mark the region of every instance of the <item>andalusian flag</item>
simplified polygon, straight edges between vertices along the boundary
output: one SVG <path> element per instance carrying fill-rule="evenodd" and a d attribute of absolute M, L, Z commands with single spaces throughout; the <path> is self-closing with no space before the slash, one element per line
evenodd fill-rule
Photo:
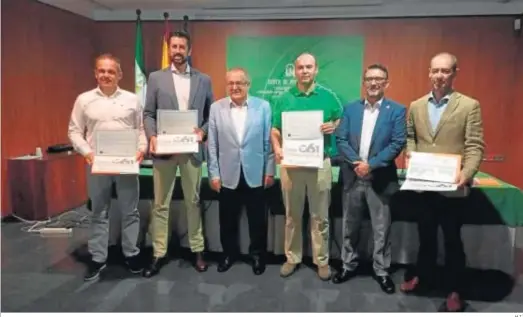
<path fill-rule="evenodd" d="M 162 54 L 161 65 L 161 69 L 163 69 L 170 66 L 171 62 L 170 60 L 168 47 L 169 35 L 170 31 L 169 28 L 168 17 L 169 16 L 165 15 L 164 28 L 164 34 L 162 37 Z"/>
<path fill-rule="evenodd" d="M 138 15 L 136 23 L 136 33 L 135 56 L 135 92 L 138 96 L 143 106 L 145 105 L 145 100 L 147 81 L 145 73 L 144 52 L 143 48 L 142 27 L 140 18 Z"/>

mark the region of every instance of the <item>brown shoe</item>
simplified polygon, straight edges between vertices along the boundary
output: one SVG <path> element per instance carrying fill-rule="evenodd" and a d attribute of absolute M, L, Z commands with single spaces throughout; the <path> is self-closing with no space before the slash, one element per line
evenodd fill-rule
<path fill-rule="evenodd" d="M 195 265 L 194 263 L 195 269 L 199 272 L 203 272 L 207 271 L 208 267 L 207 263 L 205 261 L 203 256 L 203 252 L 199 252 L 195 254 Z"/>
<path fill-rule="evenodd" d="M 295 272 L 297 268 L 297 264 L 294 264 L 287 262 L 283 264 L 280 270 L 280 276 L 283 277 L 287 277 L 291 275 Z"/>
<path fill-rule="evenodd" d="M 329 265 L 327 264 L 328 265 L 318 266 L 318 268 L 317 273 L 320 279 L 324 281 L 328 281 L 330 279 L 331 275 L 331 273 Z"/>
<path fill-rule="evenodd" d="M 418 277 L 414 277 L 408 281 L 406 281 L 400 285 L 400 291 L 404 293 L 413 293 L 420 289 L 420 284 L 419 279 Z"/>
<path fill-rule="evenodd" d="M 446 301 L 442 304 L 438 310 L 438 312 L 463 312 L 465 311 L 467 306 L 465 302 L 461 299 L 458 293 L 454 292 L 447 297 Z"/>

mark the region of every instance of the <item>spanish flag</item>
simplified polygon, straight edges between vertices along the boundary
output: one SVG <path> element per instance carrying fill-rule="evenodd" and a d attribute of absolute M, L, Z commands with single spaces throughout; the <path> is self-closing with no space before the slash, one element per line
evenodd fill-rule
<path fill-rule="evenodd" d="M 168 67 L 171 63 L 169 55 L 168 45 L 169 37 L 170 30 L 169 29 L 168 17 L 166 13 L 165 17 L 164 26 L 164 34 L 162 37 L 162 54 L 161 65 L 161 69 Z"/>

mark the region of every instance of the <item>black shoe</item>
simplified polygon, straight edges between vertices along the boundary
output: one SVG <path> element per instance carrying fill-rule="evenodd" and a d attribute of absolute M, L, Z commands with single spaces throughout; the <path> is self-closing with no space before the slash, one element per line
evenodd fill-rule
<path fill-rule="evenodd" d="M 142 273 L 143 269 L 143 266 L 140 260 L 140 256 L 138 255 L 134 255 L 136 256 L 129 257 L 126 259 L 126 263 L 128 268 L 131 273 L 136 274 Z"/>
<path fill-rule="evenodd" d="M 389 294 L 393 294 L 395 291 L 395 287 L 394 283 L 390 277 L 391 276 L 385 275 L 387 276 L 378 276 L 374 275 L 374 279 L 376 280 L 380 287 L 385 293 Z"/>
<path fill-rule="evenodd" d="M 350 270 L 344 269 L 340 272 L 339 272 L 333 277 L 332 282 L 335 284 L 340 284 L 346 282 L 356 276 L 356 272 L 354 270 Z"/>
<path fill-rule="evenodd" d="M 147 278 L 149 278 L 159 273 L 161 267 L 163 266 L 164 262 L 164 258 L 159 258 L 155 257 L 149 265 L 143 272 L 143 276 Z"/>
<path fill-rule="evenodd" d="M 199 253 L 195 253 L 194 267 L 199 273 L 207 271 L 208 267 L 208 266 L 204 259 L 203 252 L 197 252 Z"/>
<path fill-rule="evenodd" d="M 223 258 L 223 259 L 219 264 L 217 270 L 220 273 L 228 271 L 232 266 L 234 262 L 234 261 L 231 256 L 227 256 Z"/>
<path fill-rule="evenodd" d="M 264 273 L 266 268 L 265 262 L 261 259 L 261 257 L 256 256 L 254 257 L 253 258 L 252 269 L 254 274 L 256 275 L 260 275 Z"/>
<path fill-rule="evenodd" d="M 91 261 L 88 265 L 87 273 L 85 274 L 84 279 L 86 281 L 92 281 L 98 279 L 102 270 L 106 268 L 106 263 L 101 263 L 93 261 Z"/>

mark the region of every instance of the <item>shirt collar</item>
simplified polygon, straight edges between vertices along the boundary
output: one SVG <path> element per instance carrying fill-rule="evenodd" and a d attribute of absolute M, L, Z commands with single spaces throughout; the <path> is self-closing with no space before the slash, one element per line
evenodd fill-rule
<path fill-rule="evenodd" d="M 307 96 L 315 94 L 318 94 L 318 85 L 315 83 L 313 87 L 309 92 L 308 94 L 307 94 L 303 92 L 298 89 L 297 85 L 291 87 L 289 91 L 295 96 Z"/>
<path fill-rule="evenodd" d="M 365 107 L 374 108 L 380 108 L 383 102 L 384 98 L 382 97 L 381 99 L 377 101 L 374 105 L 371 105 L 369 101 L 366 99 L 365 98 L 364 103 Z"/>
<path fill-rule="evenodd" d="M 98 94 L 105 97 L 112 98 L 117 97 L 121 92 L 120 86 L 119 88 L 118 86 L 116 90 L 112 95 L 108 96 L 104 94 L 99 86 L 97 86 L 95 90 L 96 90 L 97 94 Z"/>
<path fill-rule="evenodd" d="M 191 69 L 188 63 L 187 63 L 186 67 L 185 72 L 181 72 L 176 69 L 172 63 L 171 65 L 171 71 L 177 74 L 189 74 L 191 70 Z"/>
<path fill-rule="evenodd" d="M 232 101 L 232 100 L 229 96 L 228 98 L 229 104 L 231 108 L 240 108 L 244 106 L 248 106 L 249 102 L 249 96 L 248 96 L 244 103 L 242 105 L 238 105 Z"/>
<path fill-rule="evenodd" d="M 448 94 L 442 97 L 439 103 L 441 104 L 446 103 L 450 100 L 451 94 L 452 96 L 453 91 L 451 90 Z M 436 101 L 433 90 L 431 91 L 429 95 L 428 101 L 434 102 Z"/>

